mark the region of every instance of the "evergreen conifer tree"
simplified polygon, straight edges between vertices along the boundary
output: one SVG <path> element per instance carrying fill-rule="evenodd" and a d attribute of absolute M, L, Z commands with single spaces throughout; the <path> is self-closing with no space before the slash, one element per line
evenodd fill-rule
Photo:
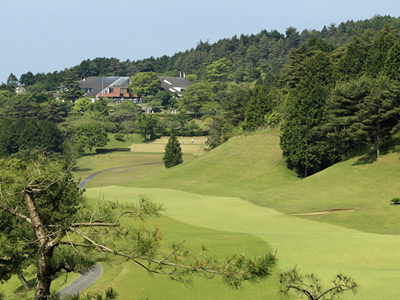
<path fill-rule="evenodd" d="M 170 137 L 168 142 L 165 148 L 165 153 L 163 159 L 166 168 L 170 168 L 182 163 L 183 163 L 182 153 L 181 148 L 178 141 L 176 137 L 172 134 Z"/>

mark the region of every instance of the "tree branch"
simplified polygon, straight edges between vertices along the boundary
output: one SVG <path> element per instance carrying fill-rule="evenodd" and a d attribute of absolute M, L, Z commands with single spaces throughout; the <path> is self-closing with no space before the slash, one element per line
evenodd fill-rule
<path fill-rule="evenodd" d="M 137 261 L 138 259 L 147 261 L 154 264 L 159 265 L 170 267 L 174 267 L 187 270 L 194 272 L 199 272 L 199 270 L 205 273 L 215 274 L 220 275 L 224 274 L 224 272 L 213 270 L 205 269 L 201 269 L 194 267 L 183 265 L 168 261 L 164 259 L 162 260 L 158 260 L 148 257 L 134 255 L 130 255 L 117 251 L 111 249 L 103 245 L 97 243 L 85 235 L 81 232 L 77 230 L 72 230 L 86 240 L 88 241 L 102 252 L 111 253 L 125 258 L 133 261 L 138 264 L 142 266 L 147 270 L 154 273 L 154 271 Z M 230 272 L 230 274 L 237 274 L 242 275 L 248 273 L 244 271 L 240 271 L 238 272 Z"/>
<path fill-rule="evenodd" d="M 18 212 L 7 207 L 0 203 L 0 208 L 6 211 L 12 215 L 16 216 L 23 219 L 27 222 L 32 225 L 32 222 L 30 218 Z"/>

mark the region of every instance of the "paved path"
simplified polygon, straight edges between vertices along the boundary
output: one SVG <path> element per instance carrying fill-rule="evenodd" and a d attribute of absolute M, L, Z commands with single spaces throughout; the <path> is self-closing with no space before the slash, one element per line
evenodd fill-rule
<path fill-rule="evenodd" d="M 104 172 L 111 171 L 117 169 L 135 167 L 149 165 L 160 164 L 163 162 L 156 162 L 154 163 L 147 163 L 136 165 L 125 166 L 112 168 L 96 172 L 87 177 L 86 179 L 82 180 L 78 187 L 79 188 L 84 188 L 89 181 L 99 174 Z"/>
<path fill-rule="evenodd" d="M 86 270 L 79 278 L 69 285 L 60 291 L 60 295 L 75 295 L 82 292 L 96 281 L 100 277 L 102 273 L 102 269 L 100 264 L 96 263 L 93 268 Z M 125 166 L 112 168 L 96 172 L 92 174 L 85 179 L 81 181 L 81 183 L 77 187 L 81 189 L 85 187 L 87 183 L 97 175 L 104 172 L 111 171 L 117 169 L 134 167 L 141 166 L 157 164 L 161 164 L 163 162 L 157 162 L 155 163 L 147 163 L 136 165 Z"/>
<path fill-rule="evenodd" d="M 102 268 L 100 264 L 96 263 L 93 268 L 87 270 L 82 274 L 81 274 L 79 278 L 59 292 L 61 296 L 68 295 L 75 295 L 83 291 L 91 285 L 99 278 L 102 273 Z"/>

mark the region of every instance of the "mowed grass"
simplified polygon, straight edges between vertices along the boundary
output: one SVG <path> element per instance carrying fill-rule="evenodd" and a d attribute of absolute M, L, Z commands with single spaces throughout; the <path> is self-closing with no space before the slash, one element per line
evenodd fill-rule
<path fill-rule="evenodd" d="M 121 168 L 107 173 L 107 177 L 102 179 L 102 174 L 96 176 L 95 180 L 89 182 L 87 186 L 97 185 L 98 186 L 112 184 L 118 184 L 119 179 L 112 176 L 115 174 L 119 174 L 125 172 L 129 177 L 133 181 L 143 176 L 147 176 L 165 169 L 162 160 L 163 153 L 141 153 L 141 154 L 129 152 L 111 152 L 113 153 L 104 154 L 88 155 L 79 159 L 75 167 L 73 169 L 75 180 L 82 180 L 86 178 L 90 175 L 96 172 L 113 168 Z M 150 168 L 142 168 L 147 165 L 152 167 Z M 135 173 L 130 171 L 135 168 Z M 134 167 L 128 167 L 130 166 L 136 166 Z"/>
<path fill-rule="evenodd" d="M 264 239 L 271 244 L 277 243 L 279 247 L 279 269 L 296 265 L 304 271 L 317 273 L 327 280 L 337 272 L 341 271 L 354 276 L 362 287 L 357 299 L 396 299 L 398 294 L 396 286 L 400 278 L 397 266 L 400 262 L 397 250 L 400 230 L 400 206 L 389 206 L 390 199 L 400 194 L 399 177 L 400 173 L 398 153 L 390 153 L 375 161 L 366 155 L 351 158 L 305 179 L 299 179 L 294 173 L 287 170 L 279 148 L 279 135 L 256 135 L 247 137 L 237 137 L 218 148 L 196 159 L 168 170 L 164 170 L 130 183 L 123 175 L 119 184 L 132 187 L 109 187 L 121 197 L 120 189 L 125 190 L 132 196 L 138 193 L 148 193 L 152 199 L 164 202 L 167 209 L 166 214 L 184 223 L 214 229 L 253 234 Z M 350 212 L 340 211 L 319 215 L 291 216 L 296 213 L 320 212 L 334 209 L 351 209 L 356 211 Z M 252 207 L 250 202 L 259 205 L 250 210 L 233 199 L 247 199 L 243 202 Z M 202 201 L 208 196 L 229 196 L 238 198 L 211 197 L 208 201 Z M 176 191 L 155 190 L 159 185 Z M 190 193 L 181 198 L 177 190 Z M 246 211 L 250 211 L 241 218 L 236 217 L 236 212 L 243 215 Z M 138 187 L 149 188 L 142 190 Z"/>
<path fill-rule="evenodd" d="M 169 137 L 165 137 L 146 143 L 130 144 L 131 152 L 114 152 L 106 154 L 87 154 L 79 159 L 76 165 L 73 169 L 74 175 L 77 180 L 82 180 L 94 173 L 103 170 L 119 168 L 108 172 L 100 174 L 87 184 L 87 187 L 109 185 L 117 184 L 121 185 L 133 183 L 139 179 L 166 170 L 162 158 L 164 155 L 166 143 L 167 144 Z M 181 144 L 183 154 L 183 158 L 185 162 L 195 159 L 204 153 L 205 141 L 205 137 L 178 137 L 181 143 L 183 139 L 190 144 Z M 114 146 L 122 147 L 122 145 L 114 145 Z M 190 142 L 193 138 L 193 144 Z"/>
<path fill-rule="evenodd" d="M 260 285 L 249 285 L 242 291 L 230 291 L 217 280 L 198 280 L 193 287 L 185 287 L 161 276 L 149 277 L 144 271 L 130 263 L 121 265 L 118 260 L 104 266 L 104 276 L 91 290 L 102 291 L 111 284 L 122 293 L 120 299 L 139 299 L 146 296 L 152 299 L 278 299 L 278 274 L 280 270 L 296 265 L 303 271 L 319 274 L 326 283 L 338 272 L 343 272 L 354 277 L 361 286 L 357 299 L 398 299 L 398 292 L 400 253 L 398 254 L 400 226 L 400 206 L 389 206 L 390 199 L 399 195 L 399 154 L 387 154 L 374 163 L 363 157 L 355 157 L 302 180 L 286 168 L 279 146 L 279 135 L 258 134 L 253 136 L 234 138 L 216 149 L 168 170 L 161 165 L 148 165 L 137 171 L 105 172 L 96 177 L 88 186 L 86 194 L 92 202 L 103 194 L 110 200 L 135 201 L 139 194 L 148 195 L 151 200 L 163 203 L 166 210 L 163 217 L 156 221 L 165 233 L 166 246 L 172 241 L 194 238 L 194 249 L 203 242 L 219 255 L 223 256 L 236 251 L 263 253 L 278 245 L 278 265 L 269 279 Z M 87 156 L 78 161 L 77 177 L 110 167 L 123 166 L 129 161 L 133 164 L 156 161 L 155 156 L 162 157 L 162 153 L 130 153 Z M 293 213 L 314 212 L 342 208 L 354 209 L 354 212 L 335 212 L 322 215 L 292 216 Z M 351 293 L 343 299 L 354 299 Z"/>
<path fill-rule="evenodd" d="M 134 187 L 154 187 L 154 182 L 160 182 L 165 187 L 207 195 L 230 196 L 239 197 L 261 206 L 272 208 L 287 214 L 305 213 L 339 209 L 351 209 L 355 212 L 339 211 L 327 214 L 300 216 L 308 219 L 335 224 L 364 231 L 388 234 L 400 234 L 400 206 L 389 206 L 391 198 L 400 196 L 400 162 L 398 153 L 390 153 L 375 161 L 370 160 L 368 156 L 358 156 L 339 163 L 331 167 L 305 179 L 300 179 L 292 172 L 287 169 L 279 146 L 279 135 L 256 135 L 246 137 L 237 137 L 206 154 L 196 159 L 175 167 L 170 170 L 155 173 L 151 176 L 142 178 L 134 182 L 130 182 L 125 178 L 121 178 L 121 185 L 126 185 Z"/>
<path fill-rule="evenodd" d="M 7 299 L 13 300 L 22 299 L 34 299 L 35 294 L 35 290 L 36 278 L 35 269 L 32 267 L 26 270 L 25 278 L 29 284 L 32 288 L 27 291 L 24 289 L 17 275 L 13 275 L 10 280 L 0 286 L 0 290 L 6 295 Z M 65 286 L 71 283 L 79 277 L 79 274 L 73 273 L 68 274 L 62 273 L 52 282 L 51 289 L 51 293 L 54 293 L 60 290 Z"/>
<path fill-rule="evenodd" d="M 192 154 L 197 156 L 204 154 L 205 145 L 206 137 L 185 137 L 177 136 L 183 154 Z M 164 153 L 165 147 L 168 142 L 169 137 L 163 137 L 146 143 L 134 144 L 130 147 L 132 152 L 155 152 Z"/>
<path fill-rule="evenodd" d="M 114 257 L 110 263 L 103 263 L 104 272 L 101 278 L 94 285 L 89 288 L 87 292 L 98 292 L 111 285 L 119 294 L 121 299 L 178 299 L 263 299 L 267 295 L 276 295 L 276 280 L 272 277 L 258 285 L 246 284 L 243 291 L 233 290 L 221 282 L 221 277 L 210 280 L 195 277 L 192 285 L 187 286 L 172 280 L 166 276 L 160 275 L 151 276 L 142 268 L 132 263 Z M 190 249 L 192 253 L 198 253 L 205 244 L 210 256 L 222 259 L 234 253 L 244 253 L 249 257 L 272 251 L 272 246 L 262 239 L 250 234 L 229 232 L 210 229 L 198 226 L 192 226 L 165 215 L 160 218 L 148 218 L 145 225 L 150 228 L 156 225 L 160 227 L 163 234 L 162 251 L 165 255 L 170 253 L 170 246 L 173 242 L 178 243 L 185 241 L 186 247 Z M 138 199 L 138 195 L 119 193 L 119 187 L 115 190 L 108 189 L 104 196 L 107 198 L 108 192 L 116 193 L 112 198 L 122 202 L 126 201 L 130 202 Z M 97 193 L 103 188 L 89 188 L 87 195 L 92 202 L 97 201 Z M 133 221 L 129 219 L 124 225 L 132 225 Z"/>
<path fill-rule="evenodd" d="M 168 219 L 164 224 L 161 218 L 159 224 L 166 234 L 173 234 L 173 240 L 180 240 L 194 236 L 197 240 L 195 244 L 210 243 L 210 249 L 226 254 L 227 250 L 256 254 L 262 254 L 273 249 L 274 244 L 278 246 L 278 264 L 269 280 L 259 285 L 246 285 L 245 290 L 235 294 L 226 289 L 219 281 L 196 281 L 193 288 L 184 288 L 164 278 L 150 278 L 139 268 L 133 268 L 129 263 L 123 266 L 124 272 L 111 282 L 116 288 L 120 286 L 124 293 L 128 291 L 138 298 L 148 296 L 152 299 L 279 299 L 278 290 L 278 274 L 280 270 L 296 266 L 305 272 L 312 272 L 321 276 L 326 284 L 339 272 L 353 276 L 361 287 L 355 299 L 395 299 L 398 295 L 397 284 L 400 279 L 400 273 L 397 267 L 400 263 L 400 253 L 396 250 L 400 245 L 400 237 L 396 235 L 385 235 L 369 233 L 334 225 L 311 221 L 280 213 L 275 210 L 255 205 L 239 198 L 207 196 L 167 189 L 139 188 L 109 186 L 88 189 L 86 194 L 93 202 L 102 195 L 106 198 L 123 202 L 135 201 L 139 195 L 146 195 L 157 203 L 162 203 L 167 210 L 162 214 L 176 221 Z M 129 286 L 126 282 L 127 274 L 133 274 L 136 285 Z M 351 293 L 343 299 L 353 299 Z M 231 244 L 232 239 L 237 242 Z"/>

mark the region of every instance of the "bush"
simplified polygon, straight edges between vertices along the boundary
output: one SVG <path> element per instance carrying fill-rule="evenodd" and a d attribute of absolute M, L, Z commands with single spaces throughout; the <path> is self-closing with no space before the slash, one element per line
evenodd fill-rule
<path fill-rule="evenodd" d="M 391 203 L 389 204 L 394 205 L 400 205 L 400 198 L 398 197 L 393 198 L 391 199 Z"/>
<path fill-rule="evenodd" d="M 124 134 L 120 133 L 115 133 L 114 136 L 115 139 L 119 141 L 124 141 Z"/>

